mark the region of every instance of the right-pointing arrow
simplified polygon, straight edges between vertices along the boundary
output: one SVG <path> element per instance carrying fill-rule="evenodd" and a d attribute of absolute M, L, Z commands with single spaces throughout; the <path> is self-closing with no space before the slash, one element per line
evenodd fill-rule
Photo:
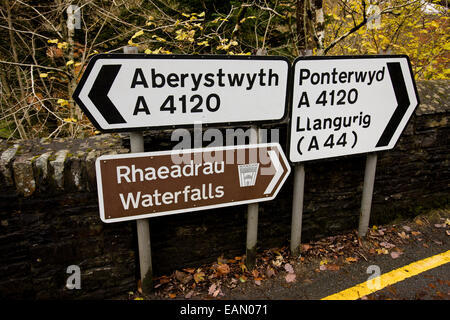
<path fill-rule="evenodd" d="M 122 65 L 103 65 L 100 70 L 88 95 L 92 102 L 104 118 L 109 124 L 117 124 L 126 123 L 125 119 L 122 116 L 109 98 L 108 94 L 115 79 Z"/>
<path fill-rule="evenodd" d="M 387 146 L 391 140 L 399 125 L 409 107 L 410 103 L 402 70 L 401 66 L 399 62 L 390 62 L 392 63 L 387 63 L 387 65 L 397 102 L 398 105 L 393 114 L 389 122 L 376 145 L 376 147 L 380 147 Z"/>
<path fill-rule="evenodd" d="M 278 157 L 276 152 L 273 150 L 269 150 L 268 153 L 274 168 L 275 168 L 275 174 L 266 189 L 264 193 L 265 194 L 271 194 L 277 183 L 281 177 L 284 171 L 284 170 Z"/>

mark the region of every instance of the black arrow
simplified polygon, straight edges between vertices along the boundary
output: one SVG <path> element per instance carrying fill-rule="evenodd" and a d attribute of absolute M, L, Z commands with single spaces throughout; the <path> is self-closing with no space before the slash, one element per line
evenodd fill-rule
<path fill-rule="evenodd" d="M 393 114 L 380 138 L 377 143 L 376 147 L 380 147 L 387 146 L 391 140 L 400 123 L 403 118 L 409 107 L 410 103 L 407 90 L 400 63 L 398 62 L 390 62 L 392 63 L 387 63 L 387 65 L 391 80 L 394 91 L 398 105 Z"/>
<path fill-rule="evenodd" d="M 103 65 L 100 70 L 88 95 L 94 105 L 109 124 L 115 124 L 126 123 L 125 119 L 122 116 L 109 98 L 108 94 L 113 83 L 122 65 Z"/>

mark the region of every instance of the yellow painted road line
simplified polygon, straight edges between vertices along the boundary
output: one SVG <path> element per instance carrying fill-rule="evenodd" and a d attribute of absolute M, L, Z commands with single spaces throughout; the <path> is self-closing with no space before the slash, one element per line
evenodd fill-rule
<path fill-rule="evenodd" d="M 405 266 L 391 271 L 342 291 L 321 299 L 322 300 L 354 300 L 370 294 L 382 289 L 387 286 L 391 285 L 404 280 L 407 278 L 414 276 L 426 271 L 440 266 L 450 262 L 450 250 L 447 251 L 422 260 L 420 260 Z"/>

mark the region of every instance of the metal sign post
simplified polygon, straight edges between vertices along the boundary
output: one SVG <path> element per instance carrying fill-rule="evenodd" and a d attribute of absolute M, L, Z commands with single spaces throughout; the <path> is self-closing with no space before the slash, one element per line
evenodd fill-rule
<path fill-rule="evenodd" d="M 370 217 L 371 208 L 373 192 L 375 178 L 377 159 L 377 153 L 369 153 L 367 156 L 366 163 L 364 179 L 363 191 L 361 205 L 359 225 L 358 232 L 359 237 L 365 237 L 368 229 Z"/>
<path fill-rule="evenodd" d="M 151 291 L 153 287 L 153 281 L 151 253 L 150 231 L 149 227 L 149 223 L 148 219 L 136 219 L 137 230 L 137 234 L 139 255 L 140 271 L 142 291 L 146 293 Z M 142 133 L 130 133 L 130 148 L 132 153 L 140 153 L 144 152 L 144 141 Z"/>
<path fill-rule="evenodd" d="M 256 247 L 257 241 L 258 223 L 259 203 L 248 204 L 247 215 L 247 227 L 246 250 L 246 265 L 248 269 L 252 269 L 255 265 L 256 261 Z M 256 126 L 252 126 L 250 134 L 250 144 L 258 143 L 259 137 L 259 130 Z"/>
<path fill-rule="evenodd" d="M 148 219 L 140 219 L 136 221 L 139 256 L 141 285 L 143 292 L 147 293 L 151 291 L 153 287 L 153 278 L 152 267 L 151 252 L 150 231 Z M 144 152 L 144 138 L 142 133 L 138 132 L 130 132 L 130 149 L 131 153 L 135 153 Z M 127 46 L 123 48 L 125 54 L 138 54 L 138 48 L 136 47 Z"/>
<path fill-rule="evenodd" d="M 301 252 L 300 244 L 301 244 L 302 219 L 303 211 L 304 193 L 305 171 L 304 163 L 301 162 L 294 165 L 294 178 L 292 210 L 291 225 L 291 230 L 290 251 L 293 256 L 299 256 Z M 312 56 L 312 51 L 307 49 L 304 56 Z"/>
<path fill-rule="evenodd" d="M 301 234 L 302 228 L 303 201 L 304 199 L 304 188 L 305 174 L 304 163 L 300 163 L 295 166 L 294 173 L 294 181 L 293 194 L 292 211 L 291 232 L 291 236 L 290 249 L 293 256 L 297 256 L 300 255 Z"/>

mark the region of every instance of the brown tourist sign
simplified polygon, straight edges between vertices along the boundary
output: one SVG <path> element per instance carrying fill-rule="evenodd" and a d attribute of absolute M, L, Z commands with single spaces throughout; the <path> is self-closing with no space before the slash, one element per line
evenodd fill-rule
<path fill-rule="evenodd" d="M 178 150 L 102 156 L 97 159 L 96 166 L 100 216 L 105 223 L 147 218 L 172 214 L 266 201 L 274 199 L 290 172 L 290 167 L 279 143 L 262 144 Z"/>

